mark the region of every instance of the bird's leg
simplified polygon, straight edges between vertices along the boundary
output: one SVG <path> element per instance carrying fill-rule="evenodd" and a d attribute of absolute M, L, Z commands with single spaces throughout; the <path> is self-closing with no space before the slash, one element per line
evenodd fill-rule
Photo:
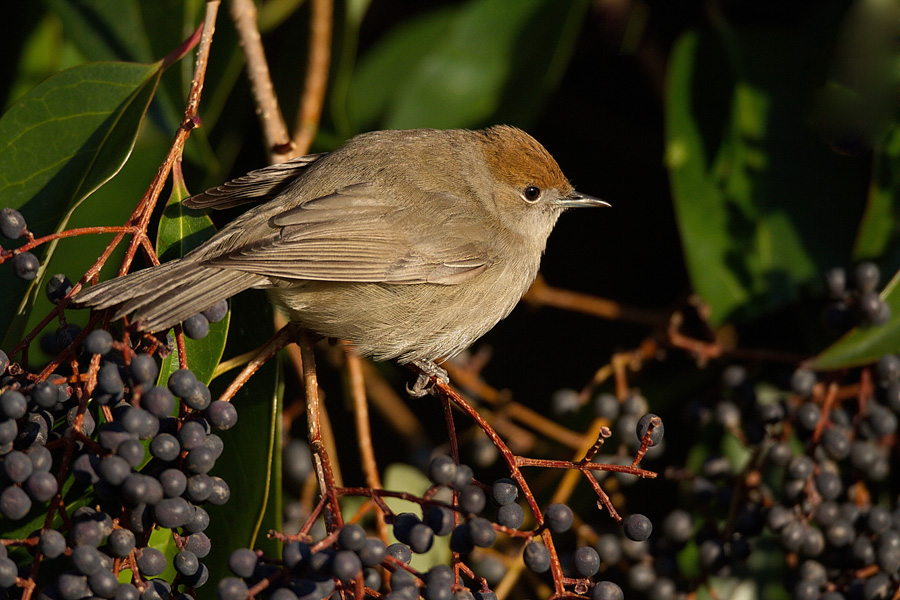
<path fill-rule="evenodd" d="M 420 398 L 428 394 L 433 393 L 433 383 L 432 379 L 435 378 L 445 383 L 449 383 L 449 376 L 446 370 L 437 365 L 436 363 L 430 360 L 416 360 L 411 363 L 419 373 L 416 381 L 411 387 L 407 384 L 407 391 L 412 398 Z"/>

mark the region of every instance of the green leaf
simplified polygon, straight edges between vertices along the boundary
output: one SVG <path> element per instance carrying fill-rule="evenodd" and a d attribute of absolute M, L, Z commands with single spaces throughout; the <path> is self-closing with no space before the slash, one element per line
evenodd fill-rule
<path fill-rule="evenodd" d="M 281 418 L 283 386 L 281 379 L 281 368 L 276 358 L 265 363 L 239 391 L 232 401 L 238 410 L 239 420 L 234 428 L 216 433 L 224 440 L 224 451 L 210 474 L 221 477 L 228 483 L 232 495 L 224 506 L 207 506 L 211 523 L 205 533 L 212 539 L 212 553 L 203 561 L 210 569 L 209 582 L 215 582 L 228 575 L 227 558 L 232 550 L 243 547 L 260 548 L 269 556 L 280 556 L 280 543 L 265 537 L 269 530 L 281 530 Z M 239 348 L 240 353 L 259 346 L 266 341 L 272 330 L 272 309 L 261 290 L 248 290 L 232 298 L 232 309 L 235 315 L 230 332 L 230 348 Z M 238 371 L 212 381 L 213 396 L 217 398 Z M 215 598 L 215 585 L 199 588 L 199 600 Z"/>
<path fill-rule="evenodd" d="M 900 272 L 897 272 L 882 292 L 881 297 L 891 309 L 891 319 L 881 326 L 855 328 L 814 358 L 810 364 L 811 369 L 826 370 L 840 369 L 873 363 L 886 354 L 900 352 L 900 284 Z"/>
<path fill-rule="evenodd" d="M 166 262 L 180 258 L 210 238 L 216 232 L 211 220 L 203 211 L 188 209 L 180 202 L 189 195 L 177 176 L 176 183 L 160 221 L 156 249 L 160 262 Z M 188 366 L 202 382 L 209 383 L 224 351 L 227 335 L 230 316 L 216 323 L 210 323 L 209 335 L 201 339 L 192 339 L 185 337 L 186 357 Z M 178 352 L 173 352 L 164 359 L 161 366 L 159 380 L 161 384 L 167 382 L 169 375 L 179 368 Z"/>
<path fill-rule="evenodd" d="M 854 202 L 868 177 L 865 160 L 836 155 L 807 125 L 806 104 L 817 82 L 806 70 L 826 59 L 808 47 L 809 39 L 828 34 L 813 28 L 797 32 L 749 31 L 690 32 L 679 38 L 670 57 L 666 103 L 667 148 L 666 155 L 679 229 L 691 281 L 696 292 L 710 305 L 712 323 L 752 318 L 796 300 L 801 285 L 817 279 L 826 268 L 845 262 L 850 255 L 856 226 L 861 217 L 860 202 Z M 797 60 L 785 61 L 784 56 L 795 56 Z"/>
<path fill-rule="evenodd" d="M 119 226 L 127 220 L 135 206 L 140 200 L 147 182 L 151 181 L 168 149 L 171 140 L 141 135 L 132 155 L 119 173 L 81 203 L 73 212 L 67 224 L 68 228 L 103 226 Z M 42 271 L 31 287 L 28 300 L 23 304 L 21 317 L 13 328 L 5 332 L 1 347 L 11 349 L 49 313 L 53 306 L 45 295 L 46 279 L 57 273 L 64 273 L 75 283 L 91 267 L 113 238 L 113 234 L 92 235 L 62 239 L 45 262 Z M 105 280 L 116 276 L 129 240 L 127 235 L 109 257 L 100 274 L 100 280 Z M 85 310 L 66 310 L 66 322 L 84 327 L 90 313 Z M 40 364 L 52 358 L 43 352 L 39 343 L 33 343 L 29 351 L 30 364 Z M 11 269 L 0 269 L 0 287 L 15 284 Z M 57 325 L 52 322 L 46 330 L 52 333 Z"/>
<path fill-rule="evenodd" d="M 130 153 L 142 119 L 159 77 L 161 64 L 107 63 L 90 63 L 61 72 L 39 85 L 17 102 L 0 119 L 0 205 L 19 208 L 28 220 L 30 229 L 39 233 L 55 227 L 77 203 L 113 176 L 122 166 Z"/>
<path fill-rule="evenodd" d="M 90 61 L 108 61 L 151 62 L 164 57 L 177 48 L 194 30 L 202 13 L 203 1 L 155 0 L 151 2 L 135 0 L 49 0 L 50 6 L 62 22 L 66 38 Z M 180 124 L 184 99 L 188 92 L 194 65 L 192 60 L 182 60 L 164 73 L 150 114 L 159 129 L 168 135 L 175 131 Z M 216 158 L 206 138 L 205 129 L 194 132 L 185 147 L 185 155 L 199 164 L 215 164 Z"/>
<path fill-rule="evenodd" d="M 73 68 L 51 77 L 13 104 L 0 120 L 0 206 L 17 208 L 23 213 L 32 232 L 39 237 L 65 229 L 73 211 L 84 199 L 119 171 L 131 152 L 143 117 L 154 92 L 160 73 L 160 64 L 92 63 Z M 34 296 L 34 282 L 25 282 L 6 276 L 9 271 L 4 269 L 4 294 L 0 295 L 0 326 L 5 332 L 16 318 L 15 325 L 20 331 L 27 311 L 26 295 Z M 45 251 L 44 261 L 52 254 L 54 245 Z"/>
<path fill-rule="evenodd" d="M 859 229 L 853 254 L 855 260 L 878 260 L 881 265 L 894 269 L 900 266 L 900 187 L 900 124 L 895 121 L 882 143 L 876 150 L 873 160 L 873 177 L 865 213 Z"/>
<path fill-rule="evenodd" d="M 502 0 L 472 0 L 459 7 L 438 9 L 393 30 L 364 57 L 351 84 L 348 100 L 349 115 L 358 131 L 371 128 L 454 127 L 476 126 L 487 122 L 501 110 L 510 118 L 522 121 L 533 117 L 546 95 L 553 89 L 568 61 L 577 29 L 589 3 L 581 0 L 522 0 L 512 3 Z"/>
<path fill-rule="evenodd" d="M 48 4 L 59 16 L 62 22 L 67 36 L 90 61 L 111 61 L 120 60 L 149 63 L 158 58 L 153 56 L 150 47 L 150 40 L 143 25 L 137 0 L 48 0 Z"/>

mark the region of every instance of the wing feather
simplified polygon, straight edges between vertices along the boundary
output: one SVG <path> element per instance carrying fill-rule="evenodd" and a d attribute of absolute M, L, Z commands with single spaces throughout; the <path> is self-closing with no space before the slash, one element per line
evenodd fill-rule
<path fill-rule="evenodd" d="M 333 193 L 313 199 L 268 218 L 268 233 L 252 242 L 234 247 L 227 252 L 205 259 L 204 264 L 253 273 L 281 280 L 305 280 L 412 284 L 427 283 L 453 285 L 467 281 L 487 269 L 495 260 L 484 238 L 485 232 L 470 211 L 451 210 L 460 200 L 449 195 L 428 199 L 431 210 L 444 210 L 453 224 L 436 235 L 412 215 L 408 203 L 402 204 L 379 192 L 377 185 L 363 183 L 345 187 Z"/>
<path fill-rule="evenodd" d="M 325 154 L 312 154 L 299 157 L 286 162 L 255 170 L 247 174 L 184 200 L 183 204 L 189 208 L 222 210 L 250 203 L 259 204 L 272 200 L 300 175 L 311 164 Z"/>

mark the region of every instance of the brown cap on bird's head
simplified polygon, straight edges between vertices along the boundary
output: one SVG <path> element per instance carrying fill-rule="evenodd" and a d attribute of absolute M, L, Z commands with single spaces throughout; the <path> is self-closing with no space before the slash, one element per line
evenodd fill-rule
<path fill-rule="evenodd" d="M 498 181 L 507 183 L 520 190 L 532 185 L 542 188 L 555 188 L 564 196 L 571 192 L 573 188 L 552 156 L 540 143 L 527 133 L 515 127 L 504 125 L 497 125 L 481 131 L 485 158 L 492 173 Z"/>

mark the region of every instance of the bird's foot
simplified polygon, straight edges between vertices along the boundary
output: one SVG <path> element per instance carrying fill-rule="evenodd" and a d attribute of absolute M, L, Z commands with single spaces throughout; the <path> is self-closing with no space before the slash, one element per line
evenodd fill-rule
<path fill-rule="evenodd" d="M 449 376 L 446 370 L 440 367 L 432 361 L 426 360 L 415 360 L 412 364 L 420 371 L 415 383 L 411 387 L 407 384 L 406 388 L 408 393 L 412 398 L 420 398 L 430 394 L 434 395 L 434 378 L 446 384 L 449 383 Z"/>

